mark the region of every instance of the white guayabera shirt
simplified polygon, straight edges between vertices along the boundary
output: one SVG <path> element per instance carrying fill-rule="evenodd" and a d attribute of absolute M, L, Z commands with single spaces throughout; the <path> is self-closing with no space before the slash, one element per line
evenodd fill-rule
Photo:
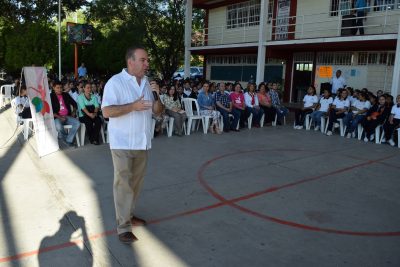
<path fill-rule="evenodd" d="M 142 150 L 147 150 L 151 148 L 152 108 L 144 111 L 133 111 L 127 114 L 109 119 L 108 130 L 111 149 Z M 144 100 L 154 101 L 152 90 L 147 78 L 143 76 L 140 87 L 135 77 L 129 74 L 125 68 L 121 72 L 113 76 L 105 85 L 102 103 L 102 108 L 114 105 L 122 105 L 134 102 L 144 94 Z"/>

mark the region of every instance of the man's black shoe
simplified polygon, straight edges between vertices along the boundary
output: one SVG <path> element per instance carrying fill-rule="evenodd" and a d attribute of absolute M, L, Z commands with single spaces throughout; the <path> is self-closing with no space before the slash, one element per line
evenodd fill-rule
<path fill-rule="evenodd" d="M 126 233 L 122 233 L 118 235 L 119 239 L 122 243 L 129 244 L 133 242 L 138 240 L 136 236 L 131 232 L 124 232 Z"/>

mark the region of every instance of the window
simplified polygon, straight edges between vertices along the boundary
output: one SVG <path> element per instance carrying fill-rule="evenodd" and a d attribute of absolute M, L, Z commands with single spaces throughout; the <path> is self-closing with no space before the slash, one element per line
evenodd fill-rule
<path fill-rule="evenodd" d="M 349 15 L 351 12 L 352 7 L 353 9 L 352 0 L 331 0 L 330 7 L 330 16 L 338 16 L 338 12 L 341 11 L 341 15 Z"/>
<path fill-rule="evenodd" d="M 369 2 L 371 7 L 372 4 L 373 6 L 372 10 L 375 11 L 383 11 L 387 10 L 400 9 L 400 0 L 370 0 Z"/>
<path fill-rule="evenodd" d="M 360 52 L 358 56 L 358 65 L 367 65 L 368 63 L 368 52 Z"/>
<path fill-rule="evenodd" d="M 318 54 L 317 59 L 317 63 L 323 65 L 352 65 L 352 60 L 353 54 L 350 52 L 323 52 Z"/>
<path fill-rule="evenodd" d="M 231 5 L 227 6 L 227 28 L 230 29 L 234 28 L 254 26 L 259 25 L 260 17 L 260 0 L 253 0 L 245 2 Z"/>
<path fill-rule="evenodd" d="M 394 65 L 395 53 L 393 52 L 360 52 L 358 55 L 358 65 L 377 65 L 377 64 L 390 66 Z"/>

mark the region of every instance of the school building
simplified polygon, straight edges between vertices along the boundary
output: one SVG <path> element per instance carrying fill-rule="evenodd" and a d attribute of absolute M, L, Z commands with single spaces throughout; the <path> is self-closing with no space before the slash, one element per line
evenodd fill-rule
<path fill-rule="evenodd" d="M 301 100 L 305 90 L 310 84 L 314 84 L 318 92 L 322 82 L 328 82 L 338 69 L 342 70 L 348 86 L 359 89 L 366 88 L 372 91 L 382 90 L 393 95 L 399 94 L 400 64 L 400 38 L 399 34 L 400 8 L 400 0 L 366 0 L 365 14 L 356 16 L 355 0 L 258 0 L 242 1 L 220 0 L 186 0 L 185 46 L 185 71 L 189 74 L 190 56 L 196 54 L 204 56 L 204 77 L 212 81 L 238 81 L 246 82 L 253 80 L 258 83 L 265 81 L 275 81 L 281 83 L 284 88 L 284 102 L 297 102 Z M 204 9 L 206 14 L 203 29 L 192 30 L 192 8 Z M 364 27 L 359 27 L 360 20 Z M 360 34 L 360 30 L 364 30 L 364 34 Z"/>

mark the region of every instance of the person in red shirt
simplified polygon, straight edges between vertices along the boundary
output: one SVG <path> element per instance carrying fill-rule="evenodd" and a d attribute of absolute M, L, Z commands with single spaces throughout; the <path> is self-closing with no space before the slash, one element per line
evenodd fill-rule
<path fill-rule="evenodd" d="M 236 127 L 239 118 L 244 114 L 245 108 L 245 103 L 244 96 L 242 92 L 242 88 L 239 82 L 234 85 L 234 92 L 231 93 L 230 96 L 233 106 L 232 111 L 233 114 L 235 119 L 233 123 L 233 127 Z M 241 121 L 240 123 L 242 124 L 245 122 Z M 234 130 L 238 131 L 236 128 Z"/>

